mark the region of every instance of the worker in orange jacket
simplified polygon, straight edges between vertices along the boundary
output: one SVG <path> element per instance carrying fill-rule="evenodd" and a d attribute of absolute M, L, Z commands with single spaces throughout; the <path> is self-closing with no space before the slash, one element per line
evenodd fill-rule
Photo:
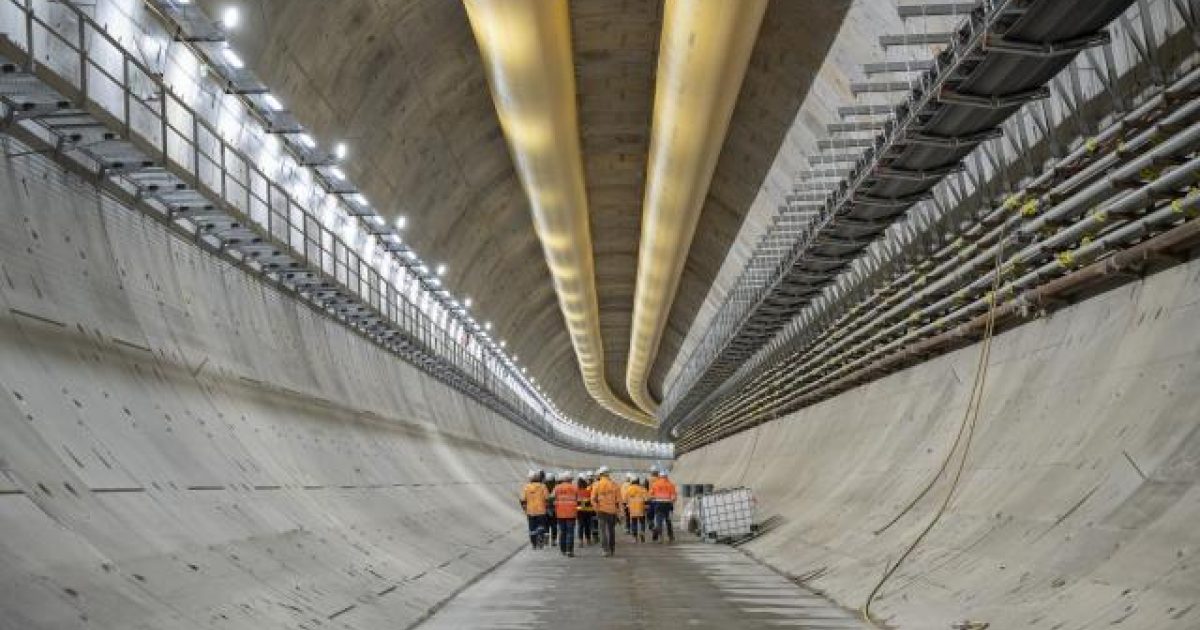
<path fill-rule="evenodd" d="M 598 479 L 591 487 L 591 503 L 598 519 L 600 539 L 605 557 L 611 557 L 615 554 L 616 526 L 621 504 L 620 488 L 611 480 L 608 467 L 602 465 L 598 470 Z"/>
<path fill-rule="evenodd" d="M 530 470 L 528 477 L 528 482 L 522 490 L 520 502 L 526 513 L 532 549 L 541 549 L 544 543 L 543 535 L 547 527 L 546 517 L 548 493 L 544 484 L 536 471 Z"/>
<path fill-rule="evenodd" d="M 671 515 L 677 494 L 674 484 L 670 481 L 668 472 L 664 470 L 659 472 L 656 478 L 652 481 L 649 492 L 654 512 L 653 541 L 660 541 L 665 524 L 666 533 L 669 541 L 674 542 L 673 528 L 671 521 Z"/>
<path fill-rule="evenodd" d="M 577 520 L 578 529 L 577 538 L 582 545 L 589 546 L 595 542 L 595 512 L 591 502 L 591 474 L 587 471 L 582 471 L 577 476 L 578 503 Z"/>
<path fill-rule="evenodd" d="M 574 557 L 574 533 L 578 508 L 579 491 L 571 472 L 565 471 L 558 475 L 558 483 L 550 495 L 553 501 L 558 530 L 558 540 L 560 551 L 565 556 Z"/>
<path fill-rule="evenodd" d="M 635 539 L 641 543 L 645 543 L 646 521 L 646 513 L 648 494 L 648 490 L 640 484 L 635 482 L 628 487 L 624 496 L 624 502 L 628 512 L 628 519 L 630 523 L 630 530 Z"/>

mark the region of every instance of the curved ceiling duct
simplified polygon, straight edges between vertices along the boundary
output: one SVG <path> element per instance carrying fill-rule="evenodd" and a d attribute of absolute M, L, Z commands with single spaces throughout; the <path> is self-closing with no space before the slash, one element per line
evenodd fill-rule
<path fill-rule="evenodd" d="M 519 176 L 531 205 L 534 222 L 572 341 L 586 389 L 602 406 L 617 415 L 645 424 L 653 424 L 652 418 L 616 396 L 605 379 L 603 342 L 600 331 L 592 245 L 580 146 L 568 3 L 533 0 L 465 0 L 465 7 L 487 71 L 493 100 Z"/>
<path fill-rule="evenodd" d="M 710 0 L 667 0 L 665 7 L 659 56 L 632 325 L 626 383 L 630 395 L 641 408 L 653 414 L 658 406 L 649 393 L 648 380 L 728 127 L 768 0 L 741 0 L 737 2 L 714 2 Z"/>

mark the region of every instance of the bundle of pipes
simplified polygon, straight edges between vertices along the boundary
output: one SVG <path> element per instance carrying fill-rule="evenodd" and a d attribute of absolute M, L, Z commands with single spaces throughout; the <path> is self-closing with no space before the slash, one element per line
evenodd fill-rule
<path fill-rule="evenodd" d="M 926 265 L 904 274 L 838 319 L 830 328 L 809 334 L 808 339 L 821 339 L 763 374 L 718 407 L 706 429 L 686 433 L 680 444 L 685 451 L 840 391 L 835 385 L 851 385 L 886 357 L 898 355 L 921 340 L 939 335 L 989 309 L 993 296 L 985 294 L 967 302 L 989 289 L 994 278 L 993 262 L 1001 249 L 1026 244 L 1001 270 L 1007 281 L 997 298 L 1008 298 L 1007 306 L 1023 304 L 1020 292 L 1029 292 L 1086 262 L 1117 250 L 1165 226 L 1174 226 L 1198 200 L 1179 192 L 1193 184 L 1200 162 L 1188 158 L 1200 145 L 1200 103 L 1191 92 L 1200 75 L 1194 71 L 1081 146 L 1025 188 L 1031 194 L 1012 196 L 964 231 L 975 241 L 964 247 L 962 238 L 933 256 L 943 261 L 930 271 Z M 1177 167 L 1151 181 L 1131 186 L 1163 165 Z M 1015 278 L 1021 266 L 1041 264 L 1031 272 Z M 1171 111 L 1166 107 L 1186 95 L 1188 100 Z"/>

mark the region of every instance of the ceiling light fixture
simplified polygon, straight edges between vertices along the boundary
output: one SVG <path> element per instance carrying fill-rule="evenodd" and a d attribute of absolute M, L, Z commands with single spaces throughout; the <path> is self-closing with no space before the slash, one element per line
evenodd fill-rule
<path fill-rule="evenodd" d="M 239 8 L 235 6 L 228 6 L 223 10 L 221 22 L 223 27 L 228 30 L 236 29 L 239 26 L 241 17 Z"/>

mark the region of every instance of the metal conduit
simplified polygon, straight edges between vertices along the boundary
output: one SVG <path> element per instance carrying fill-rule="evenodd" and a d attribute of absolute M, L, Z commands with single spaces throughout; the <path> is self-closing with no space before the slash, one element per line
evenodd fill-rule
<path fill-rule="evenodd" d="M 768 280 L 747 272 L 740 278 L 716 316 L 721 325 L 713 328 L 693 351 L 664 402 L 661 432 L 683 427 L 707 396 L 737 371 L 743 363 L 770 342 L 796 311 L 810 303 L 869 243 L 936 184 L 937 178 L 909 178 L 908 173 L 933 171 L 955 165 L 990 134 L 1022 104 L 1045 95 L 1044 87 L 1070 60 L 1072 55 L 994 48 L 997 38 L 1038 44 L 1071 41 L 1081 38 L 1093 43 L 1103 40 L 1100 30 L 1132 4 L 1132 0 L 1107 0 L 1091 2 L 1025 3 L 1008 0 L 987 0 L 956 30 L 953 44 L 936 57 L 932 68 L 918 78 L 908 101 L 896 109 L 896 116 L 827 203 L 816 226 L 806 232 L 781 264 L 773 264 L 771 251 L 761 256 Z M 872 229 L 846 228 L 845 217 Z"/>
<path fill-rule="evenodd" d="M 1107 176 L 1076 192 L 1017 232 L 1003 239 L 1005 243 L 1022 240 L 1035 226 L 1070 217 L 1073 210 L 1099 203 L 1095 211 L 1030 246 L 1010 260 L 1001 273 L 1012 276 L 1019 267 L 1011 263 L 1019 259 L 1029 262 L 1052 259 L 1003 287 L 1000 295 L 1015 299 L 1018 291 L 1027 291 L 1134 238 L 1141 238 L 1158 226 L 1180 220 L 1199 202 L 1196 194 L 1186 196 L 1177 192 L 1191 185 L 1200 169 L 1200 159 L 1194 157 L 1166 174 L 1129 192 L 1125 187 L 1156 164 L 1175 164 L 1181 157 L 1194 153 L 1200 144 L 1200 122 L 1185 128 Z M 786 375 L 775 374 L 774 383 L 760 382 L 758 389 L 769 386 L 781 392 L 763 399 L 755 397 L 756 406 L 770 407 L 774 413 L 790 410 L 797 404 L 881 358 L 904 349 L 905 345 L 946 328 L 951 322 L 978 314 L 989 307 L 990 294 L 961 306 L 962 291 L 929 304 L 927 297 L 944 293 L 944 281 L 925 288 L 892 307 L 886 314 L 866 313 L 867 322 L 823 349 L 813 348 L 797 356 L 804 362 L 791 368 Z M 1179 123 L 1196 115 L 1194 100 L 1154 127 L 1146 130 L 1117 151 L 1098 159 L 1096 163 L 1110 163 L 1115 154 L 1128 152 L 1133 144 L 1142 146 L 1160 139 L 1163 129 L 1178 128 Z M 1001 243 L 998 233 L 1012 227 L 1009 220 L 989 234 L 995 242 L 964 267 L 947 260 L 955 278 L 979 266 L 972 263 L 991 260 Z M 1088 168 L 1052 189 L 1058 191 L 1081 188 L 1097 175 L 1100 170 Z M 707 430 L 686 436 L 688 443 L 712 439 L 719 433 L 728 434 L 733 427 L 717 422 Z M 996 272 L 989 271 L 972 282 L 966 291 L 976 293 L 990 287 Z M 1161 204 L 1164 199 L 1169 201 L 1165 206 L 1121 225 L 1116 218 L 1128 217 L 1144 208 Z M 738 405 L 733 401 L 719 412 L 716 420 L 728 420 Z M 756 410 L 737 425 L 741 428 L 763 420 Z M 897 315 L 915 307 L 922 307 L 896 323 Z M 994 219 L 997 212 L 1010 212 L 1014 209 L 1007 204 L 988 215 Z M 1109 229 L 1095 238 L 1087 238 L 1089 232 Z M 881 331 L 878 327 L 891 321 L 895 323 Z M 1079 177 L 1089 171 L 1092 177 Z M 925 324 L 913 329 L 912 323 Z M 808 384 L 792 389 L 806 380 Z M 868 339 L 861 338 L 875 330 Z M 1076 242 L 1080 247 L 1068 249 Z"/>
<path fill-rule="evenodd" d="M 980 225 L 1000 225 L 951 258 L 944 250 L 933 257 L 946 259 L 937 269 L 916 274 L 914 270 L 897 278 L 891 286 L 901 288 L 894 292 L 881 288 L 863 305 L 854 308 L 831 325 L 832 333 L 823 335 L 823 341 L 816 346 L 795 354 L 779 367 L 760 375 L 736 396 L 722 403 L 713 417 L 718 422 L 738 410 L 745 414 L 747 400 L 754 399 L 755 407 L 777 408 L 779 394 L 764 393 L 763 389 L 785 390 L 798 382 L 815 361 L 811 360 L 797 367 L 797 362 L 821 351 L 821 357 L 902 314 L 905 309 L 928 300 L 928 296 L 945 294 L 953 289 L 946 276 L 960 277 L 980 268 L 981 261 L 990 262 L 993 249 L 971 257 L 989 242 L 997 242 L 1001 233 L 1013 232 L 1019 224 L 1029 219 L 1018 216 L 1005 219 L 1013 211 L 1007 205 L 996 209 L 981 220 Z M 1186 146 L 1186 131 L 1170 139 L 1171 132 L 1194 120 L 1198 107 L 1197 101 L 1184 103 L 1151 128 L 1140 124 L 1151 111 L 1161 111 L 1166 101 L 1164 94 L 1160 94 L 1060 162 L 1058 166 L 1034 180 L 1029 189 L 1050 189 L 1042 197 L 1064 199 L 1064 207 L 1071 208 L 1078 198 L 1069 194 L 1095 179 L 1102 170 L 1110 168 L 1117 159 L 1130 160 L 1151 142 L 1169 138 L 1150 156 L 1145 156 L 1110 179 L 1120 187 L 1120 175 L 1127 176 L 1148 164 Z M 1094 154 L 1090 166 L 1078 170 L 1078 161 L 1096 148 L 1116 143 L 1119 133 L 1128 129 L 1141 129 L 1139 133 L 1122 141 L 1113 152 Z M 1167 90 L 1168 94 L 1184 92 L 1198 77 L 1194 71 Z M 1066 170 L 1075 165 L 1076 174 L 1051 188 L 1050 183 L 1060 168 Z M 864 308 L 885 294 L 884 302 L 871 308 Z M 1168 185 L 1174 177 L 1164 177 L 1156 186 Z M 928 277 L 943 278 L 932 285 L 925 283 Z M 790 376 L 781 373 L 785 368 Z"/>
<path fill-rule="evenodd" d="M 929 297 L 948 293 L 949 282 L 973 271 L 989 269 L 999 243 L 994 232 L 995 244 L 981 252 L 965 265 L 951 263 L 954 273 L 921 291 L 882 314 L 868 314 L 868 321 L 824 350 L 806 360 L 777 386 L 787 388 L 797 384 L 819 366 L 832 364 L 840 365 L 851 356 L 896 334 L 914 318 L 930 317 L 961 300 L 964 291 L 977 293 L 989 287 L 995 273 L 988 272 L 974 280 L 968 287 L 929 305 L 914 314 L 911 309 L 923 304 Z M 1012 258 L 1006 268 L 1012 271 L 1023 255 L 1028 260 L 1047 257 L 1055 251 L 1083 237 L 1086 232 L 1102 227 L 1110 214 L 1119 215 L 1146 204 L 1148 191 L 1163 195 L 1188 183 L 1196 166 L 1193 162 L 1142 188 L 1141 192 L 1130 192 L 1116 197 L 1098 211 L 1029 248 Z M 1118 185 L 1158 161 L 1192 151 L 1200 141 L 1200 124 L 1196 124 L 1146 155 L 1129 163 L 1106 180 Z M 832 354 L 882 324 L 899 319 L 898 323 L 836 355 Z M 1078 200 L 1086 196 L 1086 192 L 1072 197 L 1060 207 L 1068 209 L 1078 206 Z M 1154 129 L 1141 135 L 1143 143 L 1151 140 Z M 785 395 L 770 403 L 787 402 L 789 396 Z M 1011 236 L 1004 241 L 1019 241 L 1021 236 Z M 1011 222 L 995 230 L 1011 229 Z M 911 313 L 906 321 L 902 317 L 906 312 Z"/>
<path fill-rule="evenodd" d="M 754 399 L 756 407 L 773 407 L 776 396 L 762 390 L 787 388 L 795 383 L 795 379 L 780 379 L 782 369 L 797 375 L 796 361 L 831 344 L 840 344 L 859 337 L 927 296 L 943 293 L 956 281 L 990 264 L 995 249 L 974 255 L 989 242 L 994 242 L 1001 233 L 1011 232 L 1029 219 L 1012 213 L 1012 208 L 1000 206 L 964 232 L 964 236 L 979 227 L 1000 224 L 988 233 L 969 237 L 973 242 L 951 255 L 952 246 L 935 253 L 931 259 L 897 278 L 887 287 L 878 288 L 871 296 L 827 326 L 817 345 L 780 359 L 778 366 L 756 376 L 734 396 L 720 403 L 712 417 L 716 422 L 737 410 L 744 412 L 748 400 Z M 1193 70 L 1170 86 L 1082 145 L 1032 181 L 1026 190 L 1047 190 L 1041 197 L 1047 205 L 1051 199 L 1068 199 L 1063 211 L 1079 207 L 1081 198 L 1070 195 L 1122 160 L 1131 159 L 1151 142 L 1161 141 L 1192 121 L 1200 111 L 1200 101 L 1190 100 L 1168 112 L 1165 118 L 1148 128 L 1145 121 L 1153 113 L 1162 113 L 1180 95 L 1187 95 L 1200 77 L 1200 70 Z M 1048 217 L 1044 216 L 1025 232 L 1033 232 L 1045 226 Z M 1118 142 L 1114 151 L 1096 152 L 1100 148 Z M 1075 173 L 1058 183 L 1053 183 L 1065 172 Z M 1129 130 L 1139 130 L 1133 137 L 1120 137 Z M 944 260 L 930 271 L 933 260 Z M 931 285 L 927 284 L 929 278 L 942 278 Z M 902 304 L 903 297 L 919 294 Z M 806 337 L 810 342 L 818 337 L 815 333 Z"/>
<path fill-rule="evenodd" d="M 612 413 L 638 423 L 653 424 L 651 417 L 617 397 L 606 380 L 603 343 L 600 330 L 592 244 L 581 154 L 568 7 L 566 3 L 531 0 L 465 0 L 465 7 L 487 71 L 493 100 L 519 176 L 525 190 L 586 389 L 597 402 Z"/>
<path fill-rule="evenodd" d="M 665 7 L 657 73 L 655 98 L 626 381 L 631 399 L 649 413 L 655 413 L 657 406 L 648 389 L 648 381 L 728 127 L 767 4 L 766 0 L 745 0 L 735 3 L 706 0 L 668 0 Z"/>

